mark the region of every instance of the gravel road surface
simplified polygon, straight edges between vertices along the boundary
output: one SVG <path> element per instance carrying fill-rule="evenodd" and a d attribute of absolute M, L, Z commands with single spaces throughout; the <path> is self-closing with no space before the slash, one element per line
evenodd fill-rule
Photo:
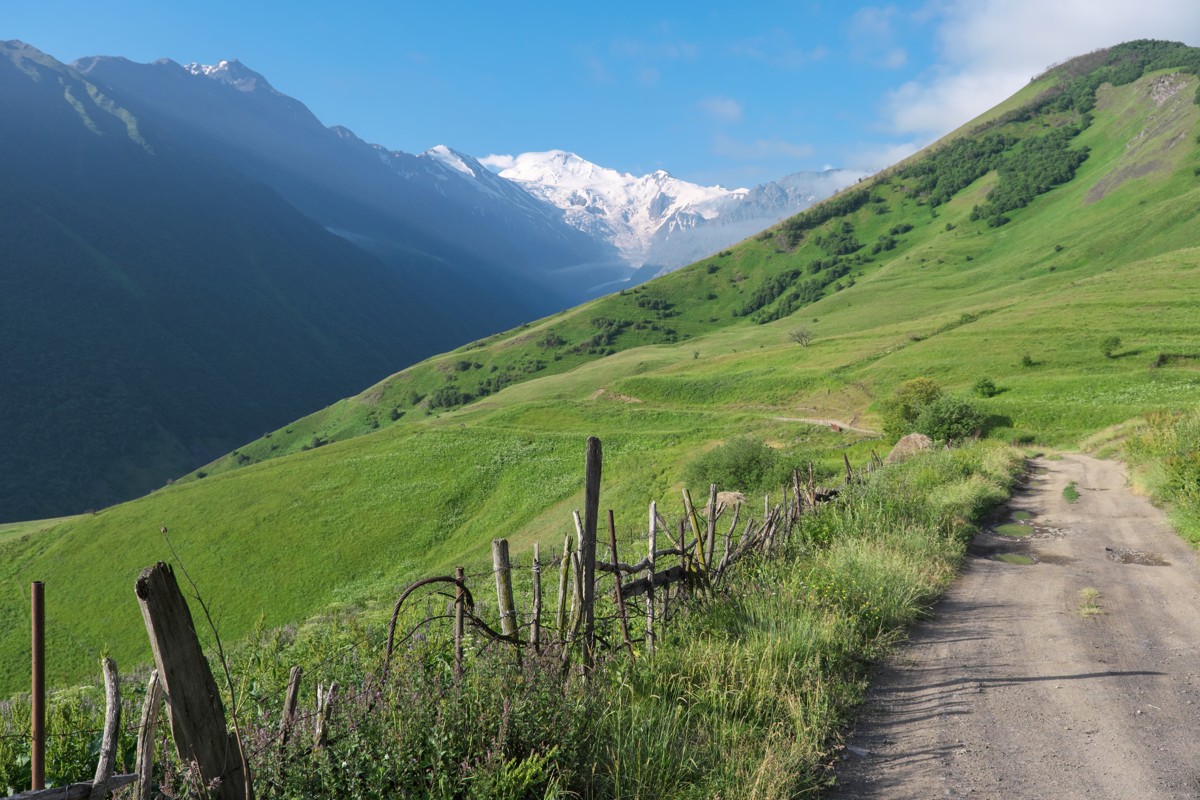
<path fill-rule="evenodd" d="M 1161 511 L 1128 490 L 1123 465 L 1069 453 L 1060 460 L 1034 459 L 1025 486 L 1014 495 L 1008 514 L 974 540 L 964 572 L 922 624 L 879 671 L 837 772 L 837 785 L 823 796 L 831 798 L 1085 798 L 1089 800 L 1149 800 L 1153 798 L 1200 798 L 1200 573 L 1196 553 L 1174 534 Z M 1068 503 L 1062 491 L 1074 481 L 1079 499 Z"/>

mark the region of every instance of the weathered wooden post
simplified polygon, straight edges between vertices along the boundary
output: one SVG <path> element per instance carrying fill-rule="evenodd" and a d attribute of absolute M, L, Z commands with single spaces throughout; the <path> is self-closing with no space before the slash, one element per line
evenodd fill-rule
<path fill-rule="evenodd" d="M 535 543 L 533 552 L 532 575 L 533 584 L 532 589 L 532 614 L 530 636 L 530 642 L 535 652 L 540 652 L 540 639 L 542 602 L 540 548 L 539 543 Z"/>
<path fill-rule="evenodd" d="M 715 547 L 717 504 L 717 484 L 711 484 L 706 512 L 708 516 L 704 551 L 706 558 L 706 569 L 711 569 L 715 564 Z"/>
<path fill-rule="evenodd" d="M 44 659 L 45 655 L 44 622 L 44 582 L 34 581 L 31 586 L 31 789 L 38 790 L 45 788 L 44 766 L 45 746 L 45 670 Z"/>
<path fill-rule="evenodd" d="M 290 670 L 288 683 L 286 689 L 284 702 L 281 714 L 279 733 L 281 750 L 285 747 L 290 736 L 291 729 L 294 724 L 301 678 L 303 673 L 302 666 L 293 666 Z"/>
<path fill-rule="evenodd" d="M 155 733 L 163 699 L 162 686 L 158 671 L 154 670 L 151 674 L 148 684 L 138 731 L 136 758 L 136 780 L 134 790 L 134 800 L 153 800 L 152 785 L 155 739 Z"/>
<path fill-rule="evenodd" d="M 701 568 L 706 570 L 709 566 L 707 552 L 705 548 L 705 535 L 700 531 L 697 516 L 689 490 L 685 487 L 682 491 L 687 519 L 696 538 L 698 558 Z M 680 529 L 680 535 L 681 547 L 686 548 L 686 534 L 682 523 Z"/>
<path fill-rule="evenodd" d="M 853 471 L 847 453 L 844 452 L 843 455 L 846 473 L 846 483 L 849 484 L 853 482 Z"/>
<path fill-rule="evenodd" d="M 455 662 L 454 671 L 456 685 L 461 682 L 463 675 L 463 652 L 465 597 L 463 586 L 465 581 L 465 572 L 463 566 L 457 566 L 455 570 L 455 577 L 457 582 L 455 600 L 454 643 Z"/>
<path fill-rule="evenodd" d="M 580 553 L 577 551 L 570 553 L 570 565 L 572 576 L 572 598 L 570 616 L 568 625 L 567 640 L 562 649 L 561 660 L 564 675 L 569 667 L 571 645 L 576 641 L 583 612 L 583 596 L 582 563 Z"/>
<path fill-rule="evenodd" d="M 165 693 L 169 697 L 168 712 L 175 744 L 181 759 L 195 762 L 205 782 L 217 781 L 216 796 L 224 800 L 252 800 L 252 788 L 249 776 L 245 774 L 237 738 L 227 730 L 225 713 L 217 686 L 201 649 L 187 603 L 180 590 L 172 568 L 160 561 L 155 566 L 146 568 L 137 579 L 135 587 L 156 664 Z"/>
<path fill-rule="evenodd" d="M 602 472 L 602 454 L 601 441 L 593 436 L 587 439 L 585 459 L 585 478 L 584 539 L 580 554 L 583 576 L 584 670 L 590 672 L 594 664 L 595 632 L 594 610 L 596 545 L 601 476 Z"/>
<path fill-rule="evenodd" d="M 646 607 L 646 651 L 648 657 L 653 656 L 656 642 L 655 621 L 655 600 L 653 578 L 655 573 L 657 517 L 656 502 L 651 501 L 649 512 L 648 533 L 648 554 L 647 558 L 649 579 L 648 583 Z"/>
<path fill-rule="evenodd" d="M 631 658 L 635 657 L 629 634 L 628 617 L 622 593 L 622 585 L 614 517 L 613 511 L 608 509 L 608 525 L 610 537 L 610 546 L 613 564 L 614 588 L 620 626 L 624 644 Z"/>
<path fill-rule="evenodd" d="M 517 621 L 513 594 L 508 542 L 506 539 L 496 539 L 492 541 L 493 561 L 501 632 L 507 636 L 517 637 Z"/>
<path fill-rule="evenodd" d="M 337 681 L 332 681 L 326 691 L 322 692 L 322 688 L 318 684 L 317 697 L 317 713 L 313 749 L 318 750 L 328 746 L 328 727 L 334 702 L 335 702 L 338 685 Z"/>
<path fill-rule="evenodd" d="M 564 539 L 560 568 L 555 622 L 560 645 L 566 641 L 566 627 L 568 619 L 566 615 L 566 603 L 571 563 L 570 538 L 568 534 Z"/>
<path fill-rule="evenodd" d="M 113 778 L 120 725 L 121 713 L 119 678 L 115 661 L 105 656 L 102 661 L 105 689 L 105 720 L 98 762 L 88 800 L 103 800 L 110 794 L 109 781 Z"/>

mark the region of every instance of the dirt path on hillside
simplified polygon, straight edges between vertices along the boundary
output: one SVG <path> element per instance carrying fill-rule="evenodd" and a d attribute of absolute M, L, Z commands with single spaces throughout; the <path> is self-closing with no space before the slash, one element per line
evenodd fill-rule
<path fill-rule="evenodd" d="M 981 534 L 973 544 L 963 575 L 889 662 L 881 668 L 837 774 L 837 787 L 823 795 L 830 798 L 1083 798 L 1099 800 L 1200 797 L 1200 570 L 1195 553 L 1171 531 L 1161 511 L 1128 491 L 1122 465 L 1069 454 L 1062 461 L 1035 460 L 1026 486 L 1015 494 L 1009 509 L 1030 514 L 1031 537 L 1024 539 Z M 1038 563 L 1017 566 L 994 559 L 1003 554 L 1027 555 Z M 1099 590 L 1097 615 L 1082 610 L 1090 588 Z M 1066 503 L 1062 490 L 1074 480 L 1081 496 L 1075 504 Z"/>
<path fill-rule="evenodd" d="M 772 418 L 777 421 L 798 422 L 824 427 L 829 427 L 836 426 L 844 430 L 850 430 L 870 436 L 880 436 L 878 432 L 863 428 L 856 427 L 852 424 L 840 420 L 825 418 L 789 417 L 777 416 Z"/>

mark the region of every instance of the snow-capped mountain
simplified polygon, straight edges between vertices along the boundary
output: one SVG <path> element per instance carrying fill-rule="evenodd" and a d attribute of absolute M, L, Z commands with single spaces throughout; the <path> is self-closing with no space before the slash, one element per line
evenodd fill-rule
<path fill-rule="evenodd" d="M 568 151 L 528 152 L 515 157 L 498 173 L 534 196 L 561 209 L 565 222 L 599 239 L 612 243 L 632 268 L 642 270 L 645 277 L 684 266 L 755 233 L 856 182 L 867 173 L 842 170 L 797 173 L 753 188 L 726 189 L 720 186 L 705 187 L 679 179 L 662 170 L 640 177 L 599 166 Z"/>

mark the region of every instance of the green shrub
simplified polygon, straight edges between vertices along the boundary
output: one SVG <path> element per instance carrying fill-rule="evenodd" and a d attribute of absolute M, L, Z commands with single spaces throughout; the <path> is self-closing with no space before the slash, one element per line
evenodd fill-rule
<path fill-rule="evenodd" d="M 942 389 L 935 380 L 925 377 L 920 377 L 905 382 L 896 389 L 892 397 L 883 404 L 883 424 L 885 436 L 894 441 L 915 430 L 915 425 L 924 408 L 942 395 Z"/>
<path fill-rule="evenodd" d="M 1121 345 L 1121 338 L 1116 335 L 1111 335 L 1102 340 L 1101 345 L 1101 351 L 1105 357 L 1111 359 L 1115 357 L 1115 352 Z"/>
<path fill-rule="evenodd" d="M 987 398 L 995 396 L 999 391 L 993 380 L 985 376 L 978 379 L 972 387 L 972 391 L 979 396 Z"/>
<path fill-rule="evenodd" d="M 947 395 L 941 395 L 923 407 L 915 424 L 915 430 L 937 441 L 961 440 L 969 437 L 984 427 L 984 417 L 974 405 L 965 400 Z"/>
<path fill-rule="evenodd" d="M 685 476 L 689 484 L 707 486 L 714 483 L 722 490 L 748 491 L 775 486 L 775 475 L 778 458 L 776 452 L 760 440 L 749 437 L 738 437 L 714 448 L 690 464 Z"/>

